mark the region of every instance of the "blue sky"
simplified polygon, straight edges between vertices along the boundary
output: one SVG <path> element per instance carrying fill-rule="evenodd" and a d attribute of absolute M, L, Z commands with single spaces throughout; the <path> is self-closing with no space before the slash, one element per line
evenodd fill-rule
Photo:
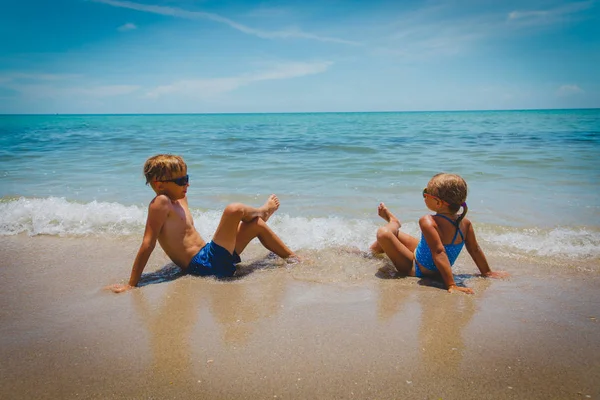
<path fill-rule="evenodd" d="M 600 107 L 600 1 L 479 0 L 401 1 L 357 0 L 253 1 L 169 0 L 0 0 L 0 113 L 177 113 L 448 110 Z"/>

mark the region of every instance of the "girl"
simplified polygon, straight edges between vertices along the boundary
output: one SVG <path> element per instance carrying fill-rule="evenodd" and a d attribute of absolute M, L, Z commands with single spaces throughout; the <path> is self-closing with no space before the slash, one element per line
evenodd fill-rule
<path fill-rule="evenodd" d="M 463 178 L 454 174 L 439 173 L 432 178 L 423 192 L 424 204 L 436 214 L 420 217 L 419 224 L 422 234 L 420 240 L 400 231 L 400 221 L 382 202 L 378 208 L 378 214 L 387 221 L 386 225 L 378 229 L 376 242 L 372 244 L 371 251 L 376 254 L 385 253 L 390 259 L 399 273 L 408 276 L 441 278 L 449 292 L 458 291 L 473 294 L 474 290 L 464 287 L 458 287 L 455 283 L 451 268 L 464 245 L 483 276 L 499 278 L 509 276 L 504 272 L 492 272 L 484 254 L 477 242 L 472 224 L 465 216 L 468 210 L 466 202 L 467 192 L 467 185 Z M 458 214 L 462 206 L 463 212 Z"/>

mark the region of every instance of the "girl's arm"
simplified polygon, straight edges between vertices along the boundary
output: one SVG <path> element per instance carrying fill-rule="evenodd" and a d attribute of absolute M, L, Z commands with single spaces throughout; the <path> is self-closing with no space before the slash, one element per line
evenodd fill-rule
<path fill-rule="evenodd" d="M 477 267 L 480 271 L 482 276 L 487 277 L 500 278 L 508 276 L 507 273 L 502 271 L 496 272 L 491 271 L 485 255 L 483 251 L 478 244 L 474 231 L 474 228 L 469 220 L 465 220 L 466 228 L 467 233 L 465 239 L 465 245 L 468 252 L 472 258 L 475 263 Z"/>
<path fill-rule="evenodd" d="M 426 215 L 419 220 L 419 224 L 424 237 L 431 251 L 435 265 L 440 273 L 448 291 L 451 292 L 455 290 L 471 294 L 475 292 L 472 289 L 463 287 L 458 287 L 454 280 L 451 266 L 438 230 L 435 221 L 432 216 Z"/>

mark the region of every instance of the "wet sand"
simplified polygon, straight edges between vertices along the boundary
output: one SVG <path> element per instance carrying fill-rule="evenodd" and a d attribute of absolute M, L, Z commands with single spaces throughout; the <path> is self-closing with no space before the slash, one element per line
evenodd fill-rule
<path fill-rule="evenodd" d="M 513 275 L 507 280 L 468 279 L 464 283 L 477 291 L 471 296 L 420 285 L 416 278 L 384 279 L 377 271 L 386 261 L 350 254 L 308 253 L 311 263 L 289 266 L 269 257 L 257 247 L 250 248 L 243 265 L 254 272 L 237 280 L 224 282 L 179 275 L 158 247 L 145 272 L 168 268 L 145 276 L 147 286 L 118 295 L 102 289 L 106 285 L 126 280 L 139 243 L 137 239 L 58 238 L 59 237 L 0 237 L 0 359 L 0 399 L 48 398 L 215 399 L 325 399 L 408 398 L 431 399 L 573 399 L 600 398 L 600 270 L 492 258 L 494 268 L 507 270 Z"/>

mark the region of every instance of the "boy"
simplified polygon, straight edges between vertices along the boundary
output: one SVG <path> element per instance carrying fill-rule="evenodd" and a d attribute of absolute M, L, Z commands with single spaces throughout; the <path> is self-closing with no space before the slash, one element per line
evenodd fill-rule
<path fill-rule="evenodd" d="M 241 261 L 239 256 L 251 240 L 258 237 L 263 246 L 284 259 L 297 260 L 297 257 L 265 223 L 278 208 L 280 203 L 276 195 L 271 195 L 261 207 L 255 208 L 239 203 L 229 204 L 224 210 L 219 224 L 211 242 L 207 244 L 196 230 L 188 205 L 186 193 L 189 185 L 189 177 L 187 173 L 187 166 L 180 156 L 160 154 L 148 159 L 144 166 L 144 174 L 147 182 L 158 195 L 150 202 L 143 240 L 134 262 L 128 284 L 116 284 L 109 287 L 113 292 L 118 293 L 131 289 L 137 285 L 148 260 L 155 246 L 157 240 L 169 258 L 186 272 L 194 275 L 205 276 L 212 275 L 220 278 L 233 276 L 236 271 L 235 264 Z"/>

